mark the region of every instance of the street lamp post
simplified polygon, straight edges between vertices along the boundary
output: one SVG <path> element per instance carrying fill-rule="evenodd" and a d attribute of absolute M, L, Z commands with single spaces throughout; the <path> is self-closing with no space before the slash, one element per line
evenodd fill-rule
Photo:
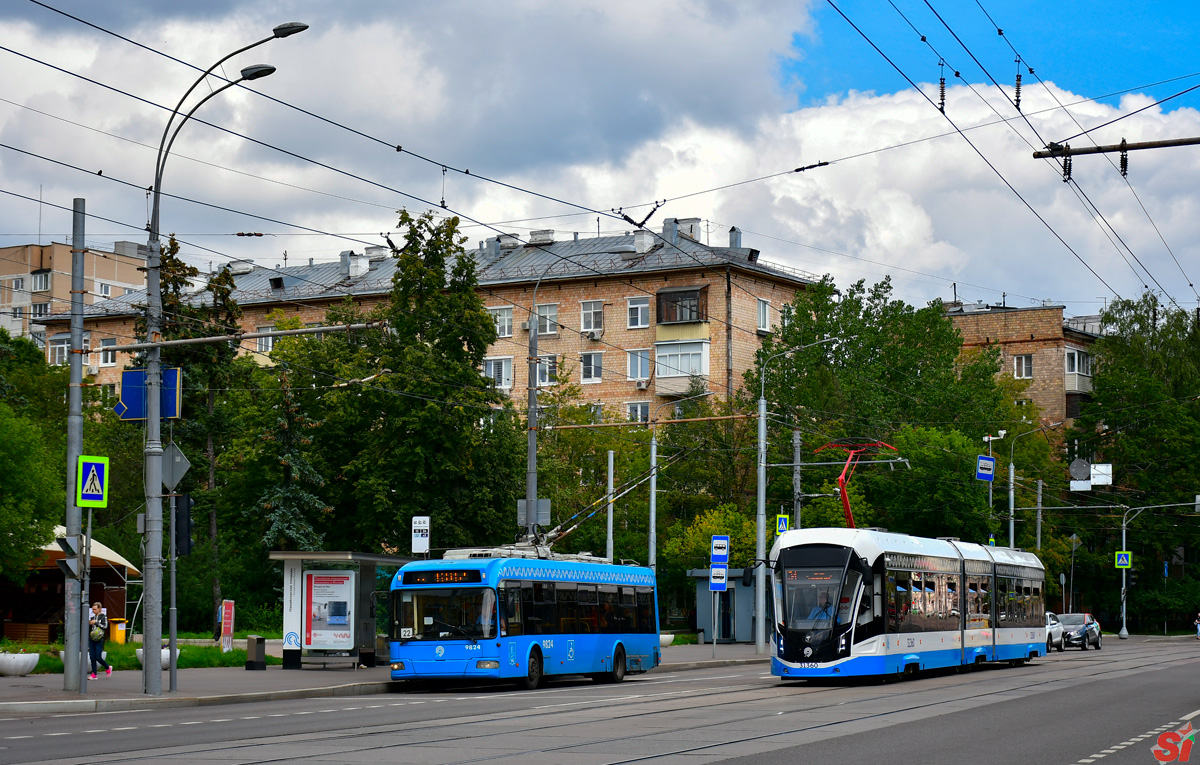
<path fill-rule="evenodd" d="M 767 440 L 765 383 L 767 366 L 771 360 L 784 355 L 826 343 L 840 340 L 842 338 L 828 338 L 816 342 L 783 350 L 772 355 L 764 360 L 760 369 L 760 397 L 758 405 L 757 491 L 755 577 L 755 649 L 757 654 L 766 654 L 765 610 L 766 606 L 765 559 L 766 514 L 765 505 L 767 449 Z"/>
<path fill-rule="evenodd" d="M 1127 579 L 1128 569 L 1122 567 L 1121 610 L 1122 626 L 1118 634 L 1119 639 L 1128 639 L 1129 634 L 1127 630 L 1126 614 L 1127 596 Z M 1127 544 L 1126 533 L 1128 523 L 1136 518 L 1146 508 L 1138 508 L 1136 512 L 1130 517 L 1130 513 L 1133 508 L 1126 508 L 1124 510 L 1122 522 L 1122 536 L 1121 551 L 1127 550 Z"/>
<path fill-rule="evenodd" d="M 152 347 L 147 350 L 145 385 L 147 400 L 147 426 L 144 475 L 145 479 L 146 539 L 144 583 L 146 606 L 143 622 L 143 691 L 149 695 L 162 695 L 160 650 L 162 626 L 162 458 L 160 394 L 161 382 L 160 348 Z M 190 86 L 172 112 L 165 127 L 156 158 L 147 254 L 147 342 L 160 342 L 162 311 L 160 285 L 161 260 L 159 219 L 162 177 L 169 151 L 181 128 L 200 106 L 219 93 L 239 83 L 270 75 L 276 69 L 266 65 L 255 65 L 241 70 L 240 77 L 211 92 L 175 123 L 185 99 L 219 66 L 231 57 L 274 39 L 290 36 L 308 28 L 306 24 L 292 22 L 275 27 L 272 35 L 228 54 L 210 67 Z"/>
<path fill-rule="evenodd" d="M 992 459 L 992 442 L 995 440 L 1001 440 L 1005 437 L 1007 430 L 1000 429 L 997 436 L 990 435 L 986 435 L 982 438 L 988 445 L 988 456 Z M 988 491 L 989 517 L 994 510 L 992 506 L 993 498 L 994 470 L 993 473 L 993 480 L 987 482 L 988 486 Z"/>
<path fill-rule="evenodd" d="M 1057 422 L 1015 435 L 1010 444 L 1009 481 L 1008 501 L 1009 507 L 1009 547 L 1013 548 L 1015 544 L 1015 470 L 1014 462 L 1015 444 L 1020 437 L 1058 427 L 1063 422 Z"/>
<path fill-rule="evenodd" d="M 652 570 L 656 570 L 656 518 L 657 466 L 657 439 L 656 435 L 657 413 L 664 407 L 670 405 L 677 405 L 685 401 L 711 396 L 711 390 L 702 393 L 662 404 L 656 407 L 650 422 L 651 430 L 651 444 L 649 490 L 649 536 L 648 565 Z"/>

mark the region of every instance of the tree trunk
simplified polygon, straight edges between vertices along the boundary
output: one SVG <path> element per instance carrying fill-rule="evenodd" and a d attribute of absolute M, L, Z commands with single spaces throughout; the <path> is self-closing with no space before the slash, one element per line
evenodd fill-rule
<path fill-rule="evenodd" d="M 211 428 L 212 417 L 215 405 L 215 390 L 209 389 L 207 405 L 210 426 L 206 439 L 206 455 L 208 462 L 208 477 L 207 488 L 210 493 L 209 526 L 211 549 L 213 609 L 213 629 L 214 639 L 219 639 L 221 626 L 219 616 L 222 599 L 220 580 L 220 561 L 218 541 L 217 514 L 217 504 L 213 495 L 216 486 L 215 473 L 216 475 L 215 452 Z"/>

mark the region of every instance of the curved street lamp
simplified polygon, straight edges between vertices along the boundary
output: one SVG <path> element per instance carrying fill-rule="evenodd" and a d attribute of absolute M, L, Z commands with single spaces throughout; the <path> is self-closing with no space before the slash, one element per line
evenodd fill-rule
<path fill-rule="evenodd" d="M 766 653 L 765 620 L 766 597 L 765 568 L 761 562 L 765 559 L 766 516 L 765 511 L 767 444 L 765 384 L 767 366 L 771 360 L 794 352 L 830 342 L 839 341 L 843 338 L 834 337 L 825 339 L 804 345 L 785 349 L 766 358 L 760 367 L 760 398 L 758 404 L 757 502 L 756 525 L 756 552 L 755 593 L 755 644 L 757 655 Z"/>
<path fill-rule="evenodd" d="M 146 542 L 144 588 L 146 605 L 143 628 L 143 645 L 148 649 L 143 652 L 143 689 L 146 694 L 156 696 L 162 693 L 160 644 L 162 635 L 162 458 L 160 393 L 161 385 L 160 347 L 152 347 L 147 350 L 145 383 L 147 410 L 147 425 L 144 474 L 145 478 Z M 147 342 L 154 343 L 161 340 L 161 319 L 159 219 L 162 177 L 166 159 L 179 131 L 196 110 L 215 95 L 241 82 L 261 78 L 274 72 L 275 68 L 268 65 L 256 65 L 242 69 L 239 78 L 218 88 L 202 99 L 175 124 L 185 100 L 214 70 L 230 58 L 272 40 L 287 37 L 305 30 L 309 26 L 296 21 L 275 26 L 271 35 L 226 55 L 206 70 L 188 89 L 172 111 L 164 130 L 156 159 L 147 257 Z M 175 651 L 171 651 L 171 690 L 175 690 Z M 170 631 L 175 633 L 175 616 L 172 602 Z M 174 577 L 174 542 L 172 538 L 171 560 Z"/>

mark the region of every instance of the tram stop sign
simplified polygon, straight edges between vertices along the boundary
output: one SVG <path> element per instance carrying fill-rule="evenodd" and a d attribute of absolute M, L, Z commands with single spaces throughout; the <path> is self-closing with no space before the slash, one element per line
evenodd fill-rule
<path fill-rule="evenodd" d="M 725 564 L 719 564 L 713 563 L 710 568 L 710 591 L 715 592 L 725 592 L 727 589 L 727 572 L 728 566 Z"/>
<path fill-rule="evenodd" d="M 995 471 L 995 458 L 984 455 L 979 455 L 977 462 L 977 472 L 976 479 L 990 482 L 994 481 Z"/>

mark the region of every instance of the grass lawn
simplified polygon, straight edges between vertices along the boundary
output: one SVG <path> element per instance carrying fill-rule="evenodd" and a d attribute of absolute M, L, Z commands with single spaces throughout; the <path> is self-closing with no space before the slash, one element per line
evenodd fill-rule
<path fill-rule="evenodd" d="M 246 649 L 235 649 L 223 654 L 218 646 L 180 646 L 177 666 L 181 669 L 215 667 L 244 667 L 247 660 Z M 39 644 L 17 643 L 0 640 L 0 652 L 15 653 L 40 653 L 39 661 L 32 674 L 54 674 L 63 672 L 63 664 L 59 656 L 62 646 L 58 644 Z M 115 671 L 126 670 L 141 670 L 135 651 L 141 644 L 121 644 L 109 642 L 105 644 L 108 662 Z M 281 665 L 282 659 L 266 655 L 266 664 L 271 665 Z"/>

